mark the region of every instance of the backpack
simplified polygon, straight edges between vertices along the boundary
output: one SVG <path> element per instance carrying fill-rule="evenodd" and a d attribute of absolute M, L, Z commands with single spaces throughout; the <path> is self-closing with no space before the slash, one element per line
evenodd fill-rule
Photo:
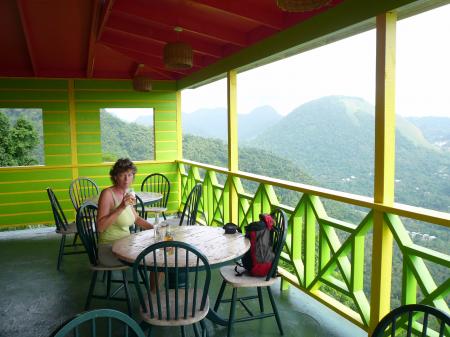
<path fill-rule="evenodd" d="M 273 260 L 275 255 L 273 251 L 273 232 L 275 228 L 273 225 L 273 219 L 270 215 L 260 214 L 260 221 L 250 223 L 249 225 L 245 227 L 245 235 L 250 241 L 251 246 L 249 251 L 246 252 L 242 258 L 242 265 L 249 274 L 253 276 L 266 276 L 271 269 Z M 235 271 L 237 276 L 241 276 L 244 272 L 239 272 L 236 265 Z"/>

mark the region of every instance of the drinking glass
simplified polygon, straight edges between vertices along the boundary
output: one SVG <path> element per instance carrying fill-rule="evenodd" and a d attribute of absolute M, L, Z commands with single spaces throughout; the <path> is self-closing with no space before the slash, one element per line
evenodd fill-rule
<path fill-rule="evenodd" d="M 129 188 L 127 192 L 127 194 L 129 194 L 133 199 L 132 205 L 134 205 L 136 202 L 136 196 L 135 192 L 133 188 Z"/>

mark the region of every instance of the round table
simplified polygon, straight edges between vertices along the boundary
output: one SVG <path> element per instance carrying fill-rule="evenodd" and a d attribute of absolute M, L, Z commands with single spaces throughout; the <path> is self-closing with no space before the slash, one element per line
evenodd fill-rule
<path fill-rule="evenodd" d="M 193 246 L 206 256 L 209 262 L 211 267 L 216 267 L 240 258 L 250 247 L 250 241 L 240 233 L 230 234 L 224 234 L 223 228 L 196 225 L 198 226 L 170 226 L 170 230 L 173 236 L 173 240 L 187 243 Z M 121 239 L 114 242 L 112 248 L 113 253 L 122 261 L 132 264 L 140 253 L 146 248 L 155 242 L 155 231 L 152 229 L 140 232 Z"/>
<path fill-rule="evenodd" d="M 164 197 L 163 196 L 161 193 L 149 192 L 136 191 L 135 193 L 142 201 L 144 205 L 147 205 L 160 200 Z"/>
<path fill-rule="evenodd" d="M 250 249 L 250 241 L 240 233 L 230 234 L 225 234 L 222 228 L 206 226 L 169 226 L 174 240 L 184 242 L 192 245 L 206 256 L 209 262 L 211 267 L 218 267 L 240 258 Z M 155 242 L 155 234 L 153 229 L 137 233 L 121 239 L 114 242 L 112 248 L 113 253 L 120 259 L 127 263 L 132 264 L 140 253 L 146 248 Z M 228 320 L 220 316 L 210 307 L 207 317 L 214 323 L 225 326 L 228 324 Z M 163 261 L 162 256 L 157 260 L 157 264 Z M 146 262 L 152 264 L 151 259 Z M 179 259 L 179 267 L 180 263 L 184 259 Z M 170 256 L 168 262 L 170 266 Z M 172 261 L 174 259 L 172 254 Z"/>

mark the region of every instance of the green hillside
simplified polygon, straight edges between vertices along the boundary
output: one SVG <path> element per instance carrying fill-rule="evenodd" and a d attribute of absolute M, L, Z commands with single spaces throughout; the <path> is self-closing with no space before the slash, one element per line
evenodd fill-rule
<path fill-rule="evenodd" d="M 153 128 L 136 124 L 137 123 L 128 123 L 102 110 L 100 115 L 101 125 L 101 140 L 103 157 L 103 161 L 114 161 L 118 158 L 123 157 L 127 157 L 137 161 L 140 160 L 150 160 L 154 158 L 154 137 Z"/>
<path fill-rule="evenodd" d="M 431 143 L 432 143 L 446 151 L 450 151 L 450 112 L 448 117 L 411 117 L 407 119 L 420 129 L 426 139 Z"/>
<path fill-rule="evenodd" d="M 370 196 L 373 194 L 374 155 L 374 107 L 360 98 L 337 96 L 330 96 L 306 103 L 296 109 L 252 142 L 253 146 L 273 152 L 296 163 L 303 171 L 309 174 L 324 187 Z M 400 202 L 448 212 L 450 204 L 450 154 L 442 151 L 425 140 L 419 129 L 404 119 L 398 116 L 396 143 L 397 158 L 396 167 L 396 200 Z"/>
<path fill-rule="evenodd" d="M 283 179 L 312 185 L 317 184 L 310 176 L 299 170 L 296 164 L 264 150 L 245 146 L 239 147 L 239 169 L 243 171 L 275 178 Z M 183 157 L 190 160 L 222 167 L 227 167 L 227 155 L 228 151 L 227 146 L 222 140 L 207 138 L 191 135 L 183 135 Z M 280 190 L 276 192 L 282 203 L 293 206 L 299 201 L 299 194 L 285 190 Z M 254 192 L 258 184 L 247 181 L 243 181 L 243 187 L 248 192 Z"/>

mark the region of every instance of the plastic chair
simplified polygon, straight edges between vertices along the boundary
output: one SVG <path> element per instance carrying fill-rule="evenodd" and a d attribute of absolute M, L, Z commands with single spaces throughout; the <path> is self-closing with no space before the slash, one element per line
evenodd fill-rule
<path fill-rule="evenodd" d="M 85 310 L 89 309 L 90 303 L 92 298 L 106 299 L 126 301 L 128 308 L 128 312 L 131 316 L 131 305 L 129 293 L 128 284 L 126 273 L 128 266 L 121 264 L 117 266 L 105 266 L 99 263 L 98 258 L 98 237 L 96 221 L 97 221 L 97 206 L 91 202 L 85 202 L 79 209 L 77 213 L 77 226 L 78 232 L 88 254 L 90 263 L 90 267 L 93 272 L 87 297 L 85 306 Z M 97 279 L 97 275 L 99 271 L 106 271 L 107 277 L 107 286 L 106 295 L 94 295 L 94 290 Z M 122 275 L 122 280 L 112 280 L 112 271 L 120 271 Z M 122 285 L 111 294 L 111 283 L 121 283 Z M 118 298 L 114 297 L 123 287 L 125 292 L 125 298 Z"/>
<path fill-rule="evenodd" d="M 421 304 L 408 304 L 397 308 L 388 313 L 377 325 L 371 337 L 398 336 L 405 336 L 404 334 L 399 334 L 399 332 L 407 333 L 405 337 L 418 336 L 440 336 L 438 337 L 450 336 L 450 316 L 446 313 L 434 307 Z M 438 324 L 437 330 L 433 331 L 430 327 L 430 318 L 434 317 Z M 417 319 L 422 319 L 420 324 Z"/>
<path fill-rule="evenodd" d="M 133 266 L 133 278 L 140 304 L 140 314 L 143 321 L 149 325 L 149 337 L 153 334 L 152 326 L 180 326 L 182 336 L 186 336 L 185 326 L 193 324 L 195 335 L 199 337 L 198 322 L 202 328 L 202 335 L 208 334 L 203 320 L 209 311 L 209 299 L 208 294 L 211 277 L 211 271 L 209 263 L 206 257 L 191 245 L 177 241 L 162 241 L 148 247 L 138 255 Z M 183 276 L 183 284 L 180 284 L 178 276 Z M 143 287 L 139 282 L 143 282 Z"/>
<path fill-rule="evenodd" d="M 110 337 L 115 336 L 118 331 L 122 331 L 121 336 L 128 336 L 145 337 L 144 333 L 138 324 L 129 316 L 119 311 L 110 309 L 97 309 L 78 314 L 66 322 L 60 327 L 55 330 L 49 337 L 84 336 L 83 332 L 89 331 L 89 336 L 94 337 L 100 336 Z"/>
<path fill-rule="evenodd" d="M 271 215 L 274 220 L 273 245 L 274 257 L 271 268 L 266 277 L 254 277 L 245 273 L 241 276 L 237 276 L 233 265 L 222 267 L 220 271 L 223 281 L 217 298 L 214 307 L 214 311 L 217 311 L 221 303 L 231 303 L 227 332 L 228 337 L 232 336 L 232 328 L 234 323 L 241 322 L 245 322 L 250 320 L 259 319 L 275 316 L 276 321 L 281 335 L 283 334 L 282 326 L 279 314 L 271 290 L 270 286 L 276 282 L 278 261 L 286 239 L 287 231 L 287 223 L 285 213 L 280 209 L 276 209 Z M 257 295 L 237 298 L 237 288 L 253 288 L 257 287 Z M 270 313 L 264 312 L 264 307 L 262 293 L 263 288 L 267 289 L 273 312 Z M 260 313 L 256 314 L 252 313 L 244 301 L 258 299 L 259 303 Z M 249 314 L 249 316 L 240 318 L 235 318 L 236 304 L 239 301 Z M 225 288 L 228 283 L 232 288 L 232 299 L 222 299 Z"/>
<path fill-rule="evenodd" d="M 183 212 L 181 213 L 179 218 L 168 219 L 160 224 L 161 226 L 168 225 L 196 225 L 196 219 L 197 215 L 198 207 L 202 193 L 202 188 L 201 184 L 197 184 L 191 191 L 189 194 L 183 209 Z"/>
<path fill-rule="evenodd" d="M 60 269 L 62 263 L 63 255 L 69 255 L 86 253 L 86 251 L 75 251 L 65 252 L 65 247 L 75 248 L 82 245 L 76 244 L 77 228 L 75 222 L 68 223 L 67 219 L 60 205 L 56 196 L 51 188 L 46 188 L 47 192 L 50 202 L 53 214 L 56 227 L 56 233 L 60 234 L 61 238 L 58 256 L 57 265 L 57 270 L 61 270 Z M 75 235 L 72 244 L 65 245 L 67 235 L 71 235 Z"/>
<path fill-rule="evenodd" d="M 168 199 L 170 194 L 170 183 L 167 177 L 159 173 L 155 173 L 147 176 L 144 180 L 141 185 L 141 191 L 146 192 L 153 192 L 162 194 L 163 196 L 161 200 L 154 202 L 149 206 L 145 207 L 145 219 L 147 219 L 148 213 L 155 213 L 157 217 L 160 212 L 163 216 L 164 220 L 166 220 L 166 215 Z"/>
<path fill-rule="evenodd" d="M 99 192 L 98 186 L 92 179 L 85 177 L 80 177 L 73 180 L 70 185 L 69 194 L 73 205 L 76 211 L 77 211 L 86 200 L 92 199 L 98 196 Z"/>

